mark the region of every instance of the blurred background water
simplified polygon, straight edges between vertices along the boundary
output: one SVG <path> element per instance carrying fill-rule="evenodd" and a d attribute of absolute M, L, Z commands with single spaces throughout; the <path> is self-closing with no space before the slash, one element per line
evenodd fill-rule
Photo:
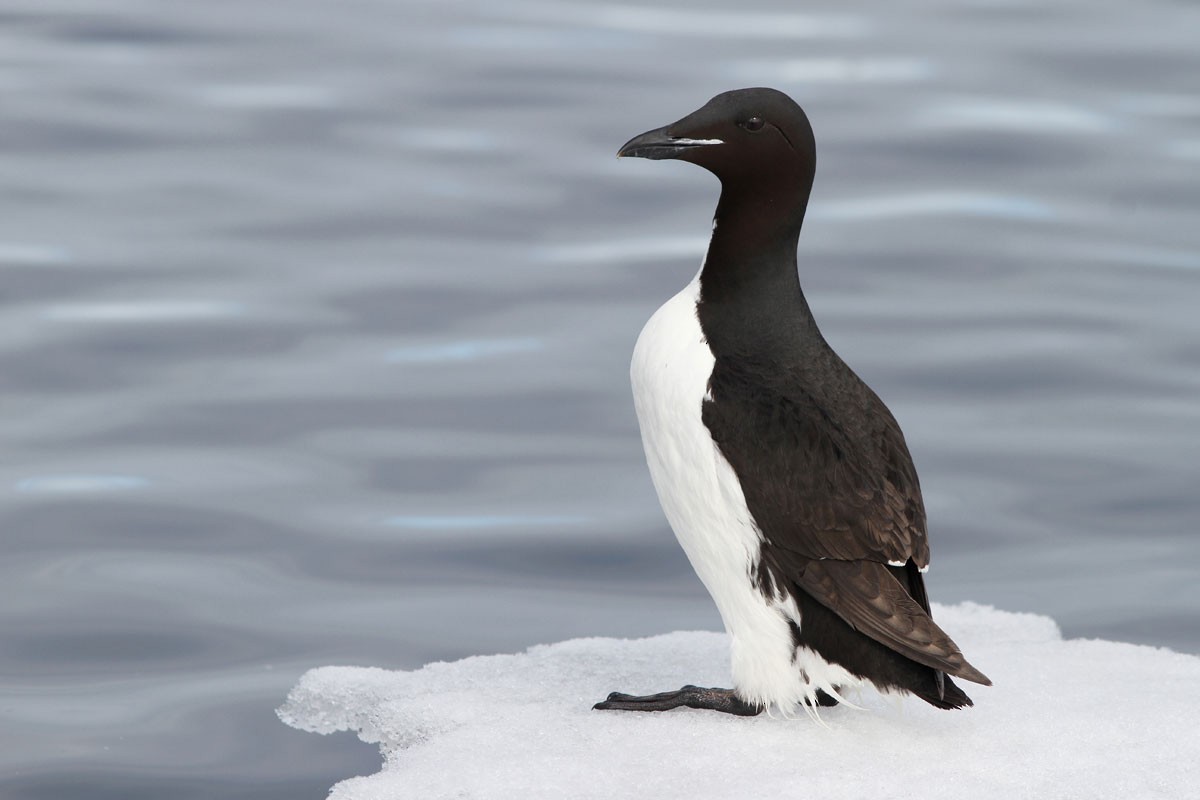
<path fill-rule="evenodd" d="M 1200 9 L 1193 3 L 1096 1 L 832 3 L 598 2 L 7 0 L 0 12 L 0 796 L 7 798 L 318 798 L 337 779 L 377 768 L 374 747 L 290 731 L 272 713 L 302 670 L 331 662 L 400 668 L 585 635 L 630 636 L 719 625 L 718 617 L 664 524 L 645 470 L 627 386 L 627 359 L 644 319 L 693 275 L 706 243 L 717 183 L 690 165 L 615 161 L 614 150 L 631 135 L 676 119 L 726 88 L 772 84 L 804 104 L 816 129 L 820 168 L 800 254 L 803 283 L 827 338 L 891 406 L 905 429 L 927 493 L 933 548 L 932 597 L 1051 614 L 1070 636 L 1101 637 L 1200 652 L 1197 460 L 1200 455 Z"/>

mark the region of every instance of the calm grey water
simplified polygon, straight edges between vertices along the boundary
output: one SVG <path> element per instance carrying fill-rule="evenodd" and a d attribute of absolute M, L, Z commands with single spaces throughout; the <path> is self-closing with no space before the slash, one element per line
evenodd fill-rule
<path fill-rule="evenodd" d="M 303 669 L 336 662 L 401 668 L 583 635 L 633 636 L 720 623 L 665 526 L 645 472 L 626 382 L 627 359 L 643 320 L 695 272 L 708 232 L 716 181 L 689 165 L 614 160 L 627 137 L 678 118 L 723 89 L 763 84 L 785 89 L 805 105 L 816 128 L 821 164 L 801 251 L 802 279 L 828 339 L 888 402 L 904 426 L 927 492 L 934 557 L 932 597 L 1051 614 L 1070 636 L 1096 636 L 1199 652 L 1200 268 L 1200 11 L 1194 3 L 1027 2 L 789 3 L 611 5 L 582 2 L 8 0 L 0 11 L 0 790 L 2 798 L 319 798 L 336 779 L 377 769 L 374 747 L 288 730 L 272 713 Z"/>

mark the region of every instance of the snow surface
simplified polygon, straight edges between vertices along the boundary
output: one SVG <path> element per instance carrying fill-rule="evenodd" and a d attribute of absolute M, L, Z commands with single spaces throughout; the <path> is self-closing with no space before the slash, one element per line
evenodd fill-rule
<path fill-rule="evenodd" d="M 972 798 L 1192 798 L 1200 781 L 1200 657 L 1155 648 L 1095 640 L 1064 640 L 1050 618 L 968 604 L 934 608 L 939 622 L 996 684 L 991 688 L 964 684 L 977 706 L 961 711 L 939 711 L 918 700 L 863 692 L 855 701 L 863 709 L 821 709 L 822 725 L 805 716 L 743 718 L 687 709 L 655 714 L 591 711 L 590 706 L 614 690 L 649 694 L 685 684 L 728 685 L 728 643 L 724 633 L 678 632 L 641 640 L 581 639 L 532 648 L 523 654 L 473 657 L 402 673 L 375 668 L 325 667 L 305 673 L 278 713 L 289 726 L 320 733 L 353 729 L 366 742 L 379 743 L 385 759 L 382 772 L 337 783 L 330 796 L 339 800 L 398 800 L 402 798 L 813 798 Z"/>

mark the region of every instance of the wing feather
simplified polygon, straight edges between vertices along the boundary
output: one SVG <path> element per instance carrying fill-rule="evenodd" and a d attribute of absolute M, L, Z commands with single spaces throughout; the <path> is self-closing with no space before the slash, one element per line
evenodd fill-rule
<path fill-rule="evenodd" d="M 795 584 L 856 630 L 916 662 L 963 679 L 990 685 L 989 679 L 966 661 L 958 647 L 929 615 L 922 585 L 919 599 L 893 576 L 887 564 L 924 567 L 930 562 L 925 512 L 917 474 L 899 426 L 882 401 L 838 359 L 838 369 L 822 369 L 822 384 L 774 364 L 758 363 L 744 356 L 717 360 L 710 381 L 710 398 L 703 403 L 703 419 L 720 451 L 739 477 L 748 506 L 764 540 L 759 578 L 765 592 Z M 830 349 L 824 357 L 837 359 Z"/>

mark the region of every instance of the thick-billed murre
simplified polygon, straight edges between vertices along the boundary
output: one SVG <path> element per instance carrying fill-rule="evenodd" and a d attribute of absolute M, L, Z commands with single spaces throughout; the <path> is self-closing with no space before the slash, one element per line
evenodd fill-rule
<path fill-rule="evenodd" d="M 634 399 L 649 469 L 666 517 L 693 567 L 712 596 L 731 639 L 732 689 L 694 687 L 647 696 L 612 693 L 596 709 L 654 711 L 686 706 L 750 716 L 772 706 L 833 705 L 847 688 L 870 684 L 883 691 L 909 692 L 940 708 L 959 708 L 973 703 L 949 676 L 991 685 L 931 617 L 922 574 L 930 564 L 925 512 L 916 472 L 899 426 L 883 402 L 831 349 L 814 321 L 797 277 L 797 244 L 815 173 L 815 141 L 806 114 L 790 97 L 774 89 L 756 88 L 721 93 L 690 116 L 627 141 L 617 156 L 690 161 L 716 174 L 722 185 L 707 256 L 694 281 L 655 312 L 637 340 L 631 368 Z"/>

